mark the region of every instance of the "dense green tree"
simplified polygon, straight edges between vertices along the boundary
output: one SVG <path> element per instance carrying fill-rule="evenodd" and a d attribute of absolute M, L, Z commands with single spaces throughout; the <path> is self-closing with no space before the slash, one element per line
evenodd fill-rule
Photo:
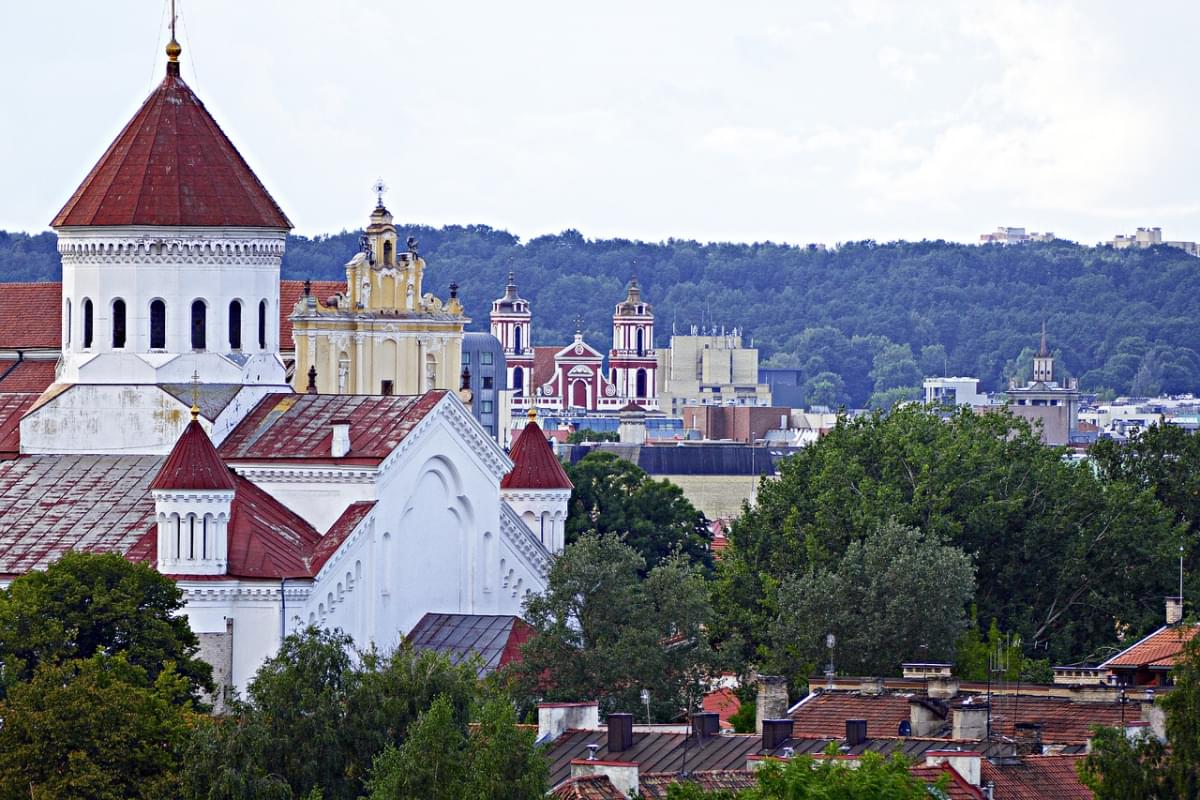
<path fill-rule="evenodd" d="M 87 659 L 40 663 L 29 681 L 11 685 L 7 698 L 0 702 L 0 800 L 107 800 L 177 798 L 177 771 L 193 717 L 189 707 L 189 682 L 170 667 L 160 668 L 153 680 L 144 668 L 130 663 L 124 653 L 113 656 L 96 654 Z"/>
<path fill-rule="evenodd" d="M 403 744 L 398 749 L 389 745 L 375 761 L 368 784 L 371 800 L 540 800 L 547 790 L 548 763 L 536 746 L 534 732 L 519 728 L 513 707 L 507 699 L 499 696 L 488 698 L 480 707 L 478 724 L 469 732 L 456 720 L 452 702 L 446 696 L 439 696 L 411 727 Z"/>
<path fill-rule="evenodd" d="M 894 674 L 903 660 L 951 660 L 956 642 L 968 625 L 967 607 L 974 593 L 974 570 L 969 557 L 956 547 L 945 544 L 936 536 L 888 520 L 861 540 L 851 542 L 834 567 L 817 566 L 781 581 L 776 602 L 780 612 L 769 628 L 773 669 L 798 679 L 812 674 L 826 655 L 825 637 L 829 632 L 836 635 L 836 667 L 853 674 Z"/>
<path fill-rule="evenodd" d="M 687 500 L 679 487 L 665 480 L 655 480 L 637 466 L 613 453 L 596 450 L 566 469 L 573 484 L 565 530 L 567 543 L 575 542 L 585 533 L 615 534 L 642 556 L 649 570 L 677 552 L 706 567 L 711 567 L 710 534 L 706 517 Z"/>
<path fill-rule="evenodd" d="M 645 714 L 639 691 L 650 690 L 654 718 L 664 720 L 696 707 L 703 690 L 703 679 L 716 660 L 708 644 L 706 628 L 711 616 L 707 587 L 699 568 L 679 555 L 667 559 L 642 578 L 646 560 L 612 534 L 586 534 L 567 547 L 551 567 L 546 591 L 526 600 L 525 617 L 537 633 L 524 647 L 519 673 L 524 694 L 556 701 L 600 700 L 604 710 Z"/>
<path fill-rule="evenodd" d="M 357 798 L 363 790 L 373 759 L 388 746 L 399 746 L 410 724 L 440 696 L 449 703 L 457 724 L 466 725 L 477 684 L 474 662 L 452 665 L 446 657 L 429 651 L 417 652 L 405 645 L 384 656 L 372 651 L 356 654 L 347 635 L 312 628 L 286 638 L 277 654 L 265 662 L 248 686 L 246 701 L 236 704 L 233 714 L 214 728 L 197 732 L 182 777 L 189 796 L 201 800 L 241 800 L 288 790 L 280 797 L 305 797 L 318 789 L 329 800 Z"/>
<path fill-rule="evenodd" d="M 1094 792 L 1097 800 L 1178 800 L 1200 797 L 1200 637 L 1194 637 L 1185 646 L 1182 657 L 1172 670 L 1174 688 L 1157 702 L 1165 713 L 1166 746 L 1148 733 L 1131 740 L 1123 730 L 1101 727 L 1095 731 L 1089 756 L 1078 765 L 1081 781 Z"/>
<path fill-rule="evenodd" d="M 933 794 L 928 785 L 910 773 L 908 761 L 899 756 L 886 760 L 877 753 L 863 753 L 857 767 L 851 767 L 835 757 L 816 759 L 806 756 L 793 757 L 785 764 L 771 763 L 764 765 L 757 774 L 758 786 L 737 792 L 726 790 L 707 792 L 690 783 L 677 783 L 668 789 L 668 800 L 785 800 L 928 800 Z M 948 787 L 948 778 L 942 777 L 935 786 L 944 792 Z"/>
<path fill-rule="evenodd" d="M 1161 597 L 1168 589 L 1180 536 L 1169 514 L 1147 488 L 1097 478 L 1090 467 L 1066 462 L 1060 451 L 1043 446 L 1026 423 L 1000 413 L 977 415 L 963 409 L 944 420 L 925 408 L 912 406 L 841 421 L 828 435 L 781 464 L 779 479 L 762 483 L 756 501 L 729 529 L 730 545 L 719 563 L 716 597 L 718 638 L 742 641 L 746 660 L 764 659 L 768 625 L 778 614 L 774 598 L 780 581 L 824 567 L 832 569 L 850 544 L 891 517 L 961 549 L 975 560 L 978 612 L 1053 659 L 1079 659 L 1110 643 L 1117 621 L 1140 633 L 1159 624 Z"/>
<path fill-rule="evenodd" d="M 43 571 L 33 571 L 17 578 L 5 589 L 0 590 L 0 697 L 17 682 L 29 680 L 40 664 L 60 664 L 69 660 L 90 658 L 93 654 L 123 655 L 130 664 L 145 670 L 152 681 L 169 666 L 188 681 L 193 699 L 212 687 L 211 666 L 197 657 L 198 641 L 180 611 L 184 605 L 181 592 L 174 582 L 146 565 L 133 563 L 116 554 L 89 554 L 69 552 Z"/>
<path fill-rule="evenodd" d="M 803 399 L 806 407 L 823 406 L 835 410 L 848 406 L 850 397 L 846 393 L 844 380 L 836 373 L 828 371 L 823 371 L 809 378 L 803 385 Z"/>

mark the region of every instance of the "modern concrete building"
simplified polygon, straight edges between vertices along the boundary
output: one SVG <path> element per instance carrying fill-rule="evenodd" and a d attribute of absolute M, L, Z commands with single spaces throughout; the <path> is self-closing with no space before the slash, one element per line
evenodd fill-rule
<path fill-rule="evenodd" d="M 694 326 L 692 335 L 672 335 L 669 349 L 658 351 L 658 392 L 661 409 L 677 415 L 683 406 L 724 405 L 770 406 L 771 401 L 770 387 L 758 381 L 758 352 L 756 348 L 743 346 L 742 336 L 736 327 L 730 334 L 696 334 Z"/>
<path fill-rule="evenodd" d="M 979 406 L 988 404 L 988 396 L 978 390 L 979 379 L 968 377 L 934 377 L 925 379 L 923 383 L 924 391 L 924 402 L 928 405 L 955 406 L 963 405 L 970 406 Z"/>
<path fill-rule="evenodd" d="M 1115 249 L 1127 249 L 1131 248 L 1144 249 L 1159 245 L 1164 245 L 1182 250 L 1193 256 L 1200 256 L 1200 245 L 1193 241 L 1163 240 L 1161 227 L 1155 227 L 1139 227 L 1133 235 L 1118 234 L 1108 243 Z"/>
<path fill-rule="evenodd" d="M 504 349 L 499 340 L 488 332 L 466 332 L 462 338 L 461 361 L 472 399 L 471 410 L 474 417 L 500 444 L 508 444 L 502 437 L 507 438 L 508 430 L 510 394 L 507 383 L 507 368 Z"/>

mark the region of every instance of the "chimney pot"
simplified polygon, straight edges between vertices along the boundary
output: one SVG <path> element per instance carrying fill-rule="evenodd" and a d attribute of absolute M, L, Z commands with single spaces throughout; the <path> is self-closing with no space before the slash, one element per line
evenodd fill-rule
<path fill-rule="evenodd" d="M 1174 596 L 1165 598 L 1166 610 L 1166 625 L 1175 625 L 1181 622 L 1183 618 L 1183 597 Z"/>

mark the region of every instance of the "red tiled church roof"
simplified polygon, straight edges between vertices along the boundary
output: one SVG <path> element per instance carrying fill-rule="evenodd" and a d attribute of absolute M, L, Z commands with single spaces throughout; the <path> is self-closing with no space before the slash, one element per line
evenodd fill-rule
<path fill-rule="evenodd" d="M 0 392 L 7 392 L 40 394 L 54 382 L 56 375 L 56 361 L 37 361 L 29 360 L 19 361 L 11 360 L 0 361 Z"/>
<path fill-rule="evenodd" d="M 37 399 L 39 395 L 32 393 L 6 393 L 0 393 L 0 460 L 15 458 L 19 453 L 20 440 L 19 423 L 22 417 Z"/>
<path fill-rule="evenodd" d="M 207 434 L 197 420 L 193 419 L 187 426 L 171 451 L 158 474 L 150 485 L 150 490 L 205 491 L 232 491 L 236 488 L 233 476 L 218 454 Z"/>
<path fill-rule="evenodd" d="M 239 226 L 290 230 L 291 223 L 193 92 L 177 75 L 167 74 L 120 133 L 50 225 L 55 228 L 70 226 Z"/>
<path fill-rule="evenodd" d="M 300 461 L 331 460 L 332 422 L 348 419 L 350 426 L 351 451 L 339 462 L 376 464 L 386 458 L 447 393 L 443 389 L 416 396 L 332 395 L 277 393 L 266 395 L 223 441 L 218 453 L 227 461 L 291 460 Z"/>
<path fill-rule="evenodd" d="M 571 490 L 573 486 L 560 462 L 553 452 L 544 434 L 536 421 L 531 420 L 517 437 L 512 446 L 510 455 L 515 467 L 501 480 L 501 489 L 562 489 Z"/>
<path fill-rule="evenodd" d="M 58 349 L 61 345 L 62 286 L 60 282 L 20 282 L 0 284 L 0 347 L 13 350 L 44 349 Z"/>

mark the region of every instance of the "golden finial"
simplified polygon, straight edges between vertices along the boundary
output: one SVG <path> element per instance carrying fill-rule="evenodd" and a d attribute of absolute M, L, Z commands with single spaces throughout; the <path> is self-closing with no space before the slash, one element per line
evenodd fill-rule
<path fill-rule="evenodd" d="M 199 391 L 199 383 L 200 377 L 198 371 L 194 371 L 192 378 L 192 404 L 191 409 L 192 421 L 197 421 L 200 414 L 200 409 L 198 405 Z"/>
<path fill-rule="evenodd" d="M 531 405 L 527 413 L 527 417 L 530 423 L 536 422 L 537 417 L 537 409 L 535 405 Z"/>
<path fill-rule="evenodd" d="M 170 23 L 171 37 L 166 47 L 166 52 L 168 59 L 168 75 L 179 75 L 179 57 L 183 49 L 176 39 L 176 16 L 175 0 L 171 1 L 171 19 Z"/>

